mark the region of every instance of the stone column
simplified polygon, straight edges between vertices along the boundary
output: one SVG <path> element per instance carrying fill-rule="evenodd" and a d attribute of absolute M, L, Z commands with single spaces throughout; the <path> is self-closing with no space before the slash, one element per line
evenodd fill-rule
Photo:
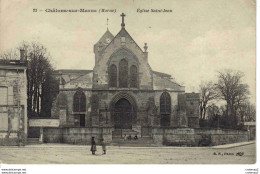
<path fill-rule="evenodd" d="M 39 143 L 43 143 L 43 127 L 40 127 L 40 134 Z"/>

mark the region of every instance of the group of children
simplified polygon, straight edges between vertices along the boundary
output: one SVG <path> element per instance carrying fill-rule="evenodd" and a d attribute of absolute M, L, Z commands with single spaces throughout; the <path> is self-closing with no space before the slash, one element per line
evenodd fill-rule
<path fill-rule="evenodd" d="M 124 138 L 125 142 L 127 140 L 132 140 L 132 136 L 131 135 L 127 136 L 125 133 Z M 138 136 L 136 134 L 133 138 L 134 140 L 138 140 Z"/>
<path fill-rule="evenodd" d="M 91 142 L 91 147 L 90 151 L 92 152 L 92 155 L 95 155 L 95 153 L 97 150 L 95 139 L 93 136 Z M 104 156 L 106 153 L 106 145 L 103 138 L 101 139 L 101 143 L 103 154 Z M 131 135 L 128 136 L 128 138 L 125 134 L 124 136 L 124 140 L 126 141 L 127 139 L 130 140 L 132 139 Z M 134 140 L 138 140 L 138 138 L 136 134 L 133 138 Z"/>
<path fill-rule="evenodd" d="M 96 143 L 94 137 L 92 137 L 91 143 L 91 147 L 90 151 L 92 151 L 92 155 L 95 155 L 96 150 L 97 152 Z M 103 154 L 104 156 L 106 153 L 106 145 L 103 138 L 101 139 L 101 143 Z"/>

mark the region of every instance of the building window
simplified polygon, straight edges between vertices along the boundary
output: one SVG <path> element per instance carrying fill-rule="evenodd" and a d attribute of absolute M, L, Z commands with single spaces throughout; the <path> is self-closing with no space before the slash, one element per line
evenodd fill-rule
<path fill-rule="evenodd" d="M 73 101 L 73 112 L 86 112 L 86 97 L 83 91 L 81 90 L 83 89 L 78 89 L 76 93 L 74 94 Z"/>
<path fill-rule="evenodd" d="M 139 87 L 138 86 L 138 77 L 137 79 L 138 75 L 137 68 L 135 65 L 132 65 L 130 69 L 130 87 L 135 88 Z"/>
<path fill-rule="evenodd" d="M 122 59 L 119 63 L 119 87 L 123 88 L 127 88 L 128 86 L 128 62 L 124 59 Z"/>
<path fill-rule="evenodd" d="M 116 65 L 112 64 L 109 69 L 109 75 L 110 87 L 117 87 L 117 69 Z"/>
<path fill-rule="evenodd" d="M 8 113 L 0 113 L 0 131 L 8 131 Z"/>
<path fill-rule="evenodd" d="M 169 94 L 170 93 L 165 92 L 163 93 L 162 94 L 160 98 L 160 108 L 161 122 L 161 126 L 170 126 L 170 122 L 171 108 L 171 98 Z"/>
<path fill-rule="evenodd" d="M 160 98 L 160 113 L 163 114 L 170 114 L 171 112 L 171 100 L 170 96 L 168 92 L 164 92 L 164 94 L 163 92 Z"/>
<path fill-rule="evenodd" d="M 0 87 L 0 105 L 8 105 L 8 88 L 6 87 Z"/>

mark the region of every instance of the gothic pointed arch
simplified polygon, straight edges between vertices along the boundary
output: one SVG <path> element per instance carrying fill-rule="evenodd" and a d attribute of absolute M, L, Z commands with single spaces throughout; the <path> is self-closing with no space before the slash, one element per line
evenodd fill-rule
<path fill-rule="evenodd" d="M 123 88 L 127 88 L 128 86 L 128 61 L 124 59 L 122 59 L 119 63 L 119 87 Z"/>
<path fill-rule="evenodd" d="M 110 103 L 110 110 L 112 118 L 112 122 L 115 126 L 115 128 L 129 128 L 133 125 L 131 124 L 136 124 L 137 120 L 137 109 L 138 111 L 137 104 L 135 98 L 131 95 L 125 92 L 120 92 L 113 97 Z M 118 127 L 116 126 L 121 125 Z"/>
<path fill-rule="evenodd" d="M 115 64 L 111 64 L 113 65 L 110 65 L 109 70 L 109 86 L 112 87 L 117 87 L 117 68 Z"/>
<path fill-rule="evenodd" d="M 171 108 L 171 98 L 169 93 L 165 91 L 165 92 L 162 93 L 160 97 L 160 108 L 161 122 L 161 126 L 170 126 L 170 122 Z"/>
<path fill-rule="evenodd" d="M 123 55 L 125 55 L 127 57 L 131 57 L 131 59 L 133 59 L 137 64 L 141 64 L 140 63 L 137 56 L 129 49 L 125 47 L 121 47 L 117 49 L 110 55 L 108 62 L 107 60 L 107 65 L 110 65 L 112 63 L 112 59 L 119 56 L 119 57 Z"/>
<path fill-rule="evenodd" d="M 73 112 L 86 112 L 86 97 L 82 89 L 80 88 L 79 87 L 73 97 Z"/>
<path fill-rule="evenodd" d="M 137 110 L 138 108 L 137 103 L 134 97 L 126 92 L 121 92 L 117 93 L 114 97 L 112 97 L 110 104 L 110 109 L 113 110 L 113 108 L 116 102 L 120 100 L 122 98 L 124 98 L 128 100 L 131 104 L 132 106 L 133 104 L 134 109 Z"/>
<path fill-rule="evenodd" d="M 170 114 L 171 112 L 171 98 L 169 93 L 167 92 L 163 92 L 160 97 L 160 113 L 163 114 Z"/>

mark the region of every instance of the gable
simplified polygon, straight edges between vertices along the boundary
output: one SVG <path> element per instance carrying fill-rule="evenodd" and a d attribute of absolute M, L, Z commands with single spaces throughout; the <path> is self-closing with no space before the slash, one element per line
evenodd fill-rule
<path fill-rule="evenodd" d="M 123 59 L 127 60 L 129 67 L 133 65 L 137 66 L 138 70 L 139 88 L 142 89 L 152 89 L 153 82 L 152 81 L 152 71 L 148 63 L 148 53 L 143 51 L 137 44 L 126 30 L 125 28 L 121 28 L 121 29 L 118 33 L 108 45 L 103 48 L 101 46 L 97 51 L 96 47 L 94 50 L 95 54 L 95 66 L 93 72 L 93 88 L 108 88 L 109 81 L 108 74 L 108 67 L 113 64 L 119 67 L 119 62 Z"/>
<path fill-rule="evenodd" d="M 131 36 L 127 31 L 125 28 L 122 28 L 119 32 L 107 46 L 105 49 L 108 48 L 116 42 L 115 40 L 118 39 L 121 41 L 121 38 L 124 37 L 126 38 L 126 42 L 125 40 L 126 45 L 130 46 L 129 42 L 130 43 L 132 44 L 132 48 L 133 47 L 142 53 L 143 53 L 143 51 L 139 46 L 134 40 Z M 120 45 L 122 45 L 121 43 Z"/>

